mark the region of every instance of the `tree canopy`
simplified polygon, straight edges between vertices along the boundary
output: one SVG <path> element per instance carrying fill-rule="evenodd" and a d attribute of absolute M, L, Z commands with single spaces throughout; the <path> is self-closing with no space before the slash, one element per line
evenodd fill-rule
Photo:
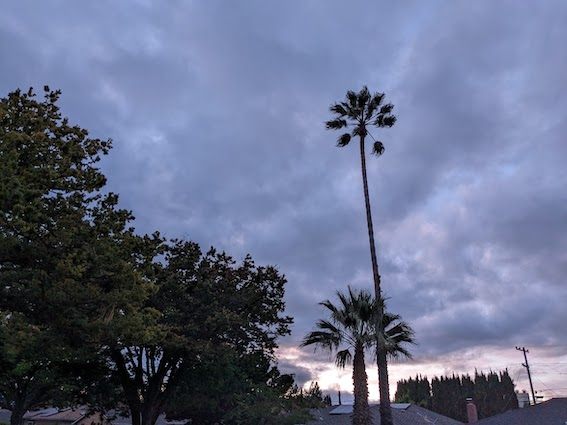
<path fill-rule="evenodd" d="M 274 266 L 257 266 L 249 255 L 240 262 L 212 248 L 204 253 L 194 241 L 168 240 L 157 232 L 144 236 L 134 232 L 132 213 L 119 207 L 119 195 L 105 191 L 106 176 L 97 166 L 102 156 L 110 151 L 111 141 L 89 137 L 88 130 L 70 124 L 57 107 L 60 93 L 45 87 L 42 100 L 32 91 L 16 91 L 0 100 L 0 385 L 0 398 L 13 410 L 12 425 L 21 425 L 23 412 L 45 403 L 67 405 L 82 402 L 101 409 L 126 404 L 134 424 L 153 425 L 160 413 L 217 417 L 227 423 L 240 423 L 243 417 L 269 414 L 293 388 L 293 377 L 278 372 L 274 352 L 280 337 L 288 333 L 292 319 L 285 315 L 283 298 L 286 279 Z M 230 397 L 219 395 L 219 383 L 208 378 L 227 371 L 225 382 L 233 388 Z M 203 408 L 197 413 L 179 404 L 198 391 Z M 261 401 L 269 408 L 253 413 Z"/>
<path fill-rule="evenodd" d="M 86 130 L 70 124 L 61 114 L 57 105 L 60 93 L 45 87 L 43 100 L 38 100 L 31 89 L 27 92 L 15 91 L 0 101 L 0 307 L 5 347 L 12 347 L 2 374 L 14 373 L 12 378 L 22 379 L 21 371 L 26 370 L 25 378 L 36 383 L 43 381 L 59 388 L 50 355 L 60 363 L 64 361 L 92 364 L 97 361 L 97 350 L 83 349 L 100 340 L 107 323 L 108 313 L 117 309 L 135 311 L 149 289 L 139 276 L 134 258 L 142 254 L 145 238 L 137 237 L 127 225 L 132 218 L 129 212 L 117 208 L 118 198 L 115 194 L 102 192 L 106 179 L 96 166 L 102 155 L 107 153 L 111 145 L 109 140 L 89 138 Z M 20 423 L 23 412 L 34 405 L 35 397 L 18 391 L 9 393 L 17 399 L 7 400 L 16 413 L 11 416 L 14 423 Z M 25 342 L 16 345 L 9 343 L 17 319 L 21 332 L 26 332 Z M 47 372 L 51 379 L 42 379 Z"/>
<path fill-rule="evenodd" d="M 426 377 L 418 376 L 404 380 L 398 381 L 395 398 L 396 402 L 409 402 L 417 404 L 452 418 L 465 422 L 467 421 L 466 406 L 466 398 L 472 398 L 477 407 L 479 418 L 486 418 L 518 407 L 518 403 L 514 384 L 507 370 L 498 373 L 492 371 L 487 374 L 477 371 L 472 379 L 469 375 L 432 377 L 431 381 Z"/>

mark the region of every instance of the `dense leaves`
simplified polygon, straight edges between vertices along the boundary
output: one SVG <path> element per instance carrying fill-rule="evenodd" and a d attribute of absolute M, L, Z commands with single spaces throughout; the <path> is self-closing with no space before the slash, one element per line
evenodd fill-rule
<path fill-rule="evenodd" d="M 278 407 L 286 393 L 279 390 L 284 379 L 274 367 L 277 338 L 288 333 L 291 319 L 284 315 L 284 287 L 287 279 L 273 267 L 256 266 L 250 256 L 238 263 L 226 254 L 212 249 L 204 254 L 196 243 L 181 240 L 167 241 L 157 233 L 138 236 L 130 226 L 132 214 L 118 207 L 118 195 L 103 192 L 106 179 L 96 164 L 111 148 L 111 141 L 89 138 L 87 130 L 72 125 L 61 116 L 57 103 L 60 93 L 46 87 L 41 101 L 32 92 L 15 91 L 0 101 L 0 397 L 13 411 L 13 425 L 20 425 L 24 411 L 45 403 L 60 405 L 83 403 L 103 409 L 118 403 L 127 405 L 134 424 L 152 425 L 165 409 L 188 415 L 188 411 L 175 405 L 175 401 L 198 390 L 202 400 L 207 399 L 199 413 L 225 419 L 228 408 L 242 417 L 232 421 L 239 424 L 247 408 L 262 401 Z M 218 383 L 212 382 L 213 371 L 227 371 L 227 385 L 235 388 L 228 398 L 219 395 Z M 271 407 L 258 412 L 271 417 Z"/>
<path fill-rule="evenodd" d="M 518 407 L 514 383 L 506 370 L 499 373 L 491 372 L 487 374 L 476 372 L 473 380 L 469 375 L 434 377 L 431 382 L 425 377 L 419 376 L 397 382 L 396 402 L 409 402 L 418 404 L 434 411 L 461 421 L 467 422 L 466 405 L 466 399 L 471 397 L 477 406 L 479 418 L 486 418 Z"/>
<path fill-rule="evenodd" d="M 81 368 L 89 373 L 98 369 L 91 366 L 98 361 L 96 343 L 100 341 L 111 318 L 119 311 L 125 316 L 129 312 L 136 312 L 149 290 L 137 271 L 136 257 L 143 255 L 144 238 L 137 237 L 126 225 L 131 218 L 130 212 L 116 208 L 118 197 L 113 193 L 101 193 L 106 180 L 95 164 L 110 149 L 110 141 L 90 138 L 86 130 L 71 125 L 60 113 L 57 103 L 60 93 L 45 87 L 43 100 L 37 100 L 32 90 L 26 93 L 15 91 L 0 101 L 0 304 L 3 341 L 7 360 L 1 371 L 6 382 L 20 382 L 18 391 L 5 391 L 12 406 L 33 407 L 47 397 L 69 403 L 84 391 L 86 383 L 78 379 L 71 385 L 61 385 L 56 372 L 70 370 L 77 362 L 90 366 Z M 11 344 L 16 319 L 21 332 L 27 332 L 21 344 Z M 43 382 L 41 401 L 35 395 L 38 382 Z M 74 387 L 78 394 L 60 395 Z M 21 385 L 24 378 L 35 385 Z M 13 424 L 22 420 L 13 416 Z M 16 416 L 23 412 L 15 409 Z"/>
<path fill-rule="evenodd" d="M 284 305 L 283 300 L 285 280 L 274 267 L 258 267 L 248 256 L 239 265 L 229 256 L 212 249 L 204 255 L 197 244 L 184 241 L 174 241 L 162 247 L 165 252 L 163 262 L 155 265 L 154 282 L 157 291 L 148 299 L 145 307 L 156 312 L 155 317 L 144 324 L 142 333 L 137 327 L 115 339 L 108 351 L 123 385 L 134 423 L 152 424 L 165 409 L 170 398 L 187 399 L 182 390 L 191 393 L 209 382 L 211 392 L 203 391 L 204 397 L 211 397 L 221 411 L 235 401 L 214 401 L 217 383 L 209 380 L 212 368 L 228 371 L 226 379 L 232 382 L 242 379 L 242 387 L 234 392 L 246 395 L 254 390 L 254 385 L 249 386 L 247 380 L 265 384 L 270 363 L 274 361 L 274 351 L 278 337 L 289 332 L 290 318 L 283 315 Z M 190 414 L 189 410 L 175 409 L 177 414 Z M 208 373 L 208 377 L 198 377 Z"/>

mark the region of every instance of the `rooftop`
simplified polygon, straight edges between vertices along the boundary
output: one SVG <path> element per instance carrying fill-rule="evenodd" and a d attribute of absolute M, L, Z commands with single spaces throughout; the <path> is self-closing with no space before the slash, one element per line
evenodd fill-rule
<path fill-rule="evenodd" d="M 413 404 L 405 403 L 393 403 L 392 410 L 394 425 L 430 425 L 433 423 L 437 425 L 462 425 L 462 423 L 452 419 Z M 351 421 L 352 405 L 342 405 L 312 411 L 314 418 L 308 425 L 314 425 L 318 424 L 325 425 L 350 425 Z M 380 425 L 379 405 L 374 405 L 370 407 L 374 425 Z"/>
<path fill-rule="evenodd" d="M 519 409 L 510 410 L 504 413 L 480 420 L 477 425 L 563 425 L 567 424 L 567 398 L 555 398 L 538 404 L 534 406 L 530 406 Z"/>

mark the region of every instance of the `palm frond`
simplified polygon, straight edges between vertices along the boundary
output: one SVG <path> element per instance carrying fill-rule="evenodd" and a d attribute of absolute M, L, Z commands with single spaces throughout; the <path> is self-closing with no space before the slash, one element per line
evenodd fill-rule
<path fill-rule="evenodd" d="M 343 103 L 336 103 L 329 108 L 331 112 L 338 114 L 342 117 L 347 116 L 349 112 L 349 110 L 348 105 L 347 105 Z"/>
<path fill-rule="evenodd" d="M 401 346 L 397 346 L 395 350 L 388 350 L 388 356 L 392 358 L 397 359 L 401 357 L 404 357 L 409 359 L 413 358 L 412 354 L 407 350 Z"/>
<path fill-rule="evenodd" d="M 326 300 L 320 303 L 319 304 L 325 307 L 331 311 L 333 313 L 334 313 L 338 310 L 336 306 L 329 300 Z"/>
<path fill-rule="evenodd" d="M 356 119 L 358 115 L 358 112 L 355 107 L 354 109 L 350 106 L 349 102 L 340 102 L 340 104 L 345 110 L 347 112 L 347 116 L 352 119 Z"/>
<path fill-rule="evenodd" d="M 378 141 L 375 141 L 373 145 L 372 153 L 377 156 L 379 156 L 383 154 L 385 150 L 385 148 L 382 142 Z"/>
<path fill-rule="evenodd" d="M 337 291 L 337 296 L 342 305 L 342 310 L 347 312 L 350 308 L 352 304 L 352 299 L 347 296 L 347 295 L 340 291 Z"/>
<path fill-rule="evenodd" d="M 362 110 L 364 109 L 367 103 L 370 99 L 370 93 L 367 87 L 368 86 L 363 86 L 363 87 L 357 96 L 358 104 L 358 108 Z"/>
<path fill-rule="evenodd" d="M 385 128 L 386 127 L 392 127 L 395 123 L 397 120 L 396 116 L 392 115 L 387 115 L 389 116 L 385 116 L 383 120 Z"/>
<path fill-rule="evenodd" d="M 385 327 L 391 323 L 395 321 L 401 320 L 401 316 L 400 315 L 389 312 L 384 312 L 384 317 L 383 322 Z"/>
<path fill-rule="evenodd" d="M 350 90 L 348 92 L 347 90 L 346 99 L 348 100 L 349 106 L 350 106 L 352 110 L 358 109 L 358 99 L 357 95 L 354 91 Z"/>
<path fill-rule="evenodd" d="M 372 97 L 370 101 L 368 102 L 367 111 L 367 115 L 370 119 L 374 113 L 380 105 L 384 97 L 384 93 L 375 93 Z"/>
<path fill-rule="evenodd" d="M 313 331 L 306 335 L 301 344 L 301 347 L 315 345 L 332 351 L 340 345 L 340 338 L 332 332 L 318 331 Z"/>
<path fill-rule="evenodd" d="M 390 325 L 397 322 L 401 322 L 402 320 L 400 315 L 395 314 L 385 311 L 382 320 L 382 325 L 384 330 L 389 329 Z"/>
<path fill-rule="evenodd" d="M 373 124 L 377 127 L 392 127 L 395 123 L 397 119 L 394 115 L 390 115 L 379 113 L 376 117 L 376 118 Z"/>
<path fill-rule="evenodd" d="M 380 114 L 386 115 L 391 113 L 394 107 L 394 105 L 389 103 L 384 105 L 380 108 Z"/>
<path fill-rule="evenodd" d="M 351 363 L 352 359 L 352 355 L 349 349 L 347 349 L 337 352 L 336 356 L 335 363 L 339 368 L 345 368 L 346 366 L 347 365 Z"/>
<path fill-rule="evenodd" d="M 397 323 L 393 326 L 389 328 L 388 329 L 388 334 L 395 335 L 406 335 L 410 338 L 414 336 L 414 331 L 411 327 L 407 322 L 401 320 L 400 316 L 397 316 Z"/>
<path fill-rule="evenodd" d="M 345 119 L 339 118 L 335 118 L 337 119 L 330 120 L 326 122 L 326 128 L 335 130 L 343 128 L 347 126 L 347 122 Z"/>
<path fill-rule="evenodd" d="M 397 343 L 405 342 L 408 343 L 414 343 L 414 332 L 409 326 L 404 323 L 401 323 L 385 331 L 386 337 L 387 339 Z"/>
<path fill-rule="evenodd" d="M 344 147 L 348 145 L 350 143 L 351 139 L 351 135 L 347 133 L 345 133 L 338 138 L 337 145 L 339 147 Z"/>
<path fill-rule="evenodd" d="M 332 323 L 327 320 L 319 320 L 316 325 L 319 329 L 323 330 L 339 335 L 341 334 L 341 331 Z"/>

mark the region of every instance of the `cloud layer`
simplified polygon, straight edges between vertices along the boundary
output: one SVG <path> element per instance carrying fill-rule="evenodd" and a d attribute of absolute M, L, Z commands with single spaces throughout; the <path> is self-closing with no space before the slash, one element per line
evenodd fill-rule
<path fill-rule="evenodd" d="M 282 365 L 303 380 L 322 379 L 328 389 L 337 387 L 324 374 L 333 367 L 328 357 L 294 347 L 323 312 L 316 304 L 350 283 L 358 287 L 372 287 L 358 156 L 355 146 L 337 149 L 334 135 L 323 130 L 328 106 L 350 90 L 364 85 L 386 93 L 400 119 L 394 128 L 374 133 L 387 146 L 385 155 L 368 163 L 381 269 L 390 309 L 401 314 L 416 329 L 415 366 L 393 365 L 393 376 L 416 370 L 431 371 L 444 361 L 447 370 L 466 371 L 518 365 L 522 360 L 512 347 L 517 344 L 532 347 L 559 371 L 546 377 L 539 387 L 557 388 L 567 352 L 567 135 L 567 49 L 567 5 L 562 0 L 523 4 L 511 0 L 495 3 L 487 0 L 472 2 L 331 2 L 159 2 L 7 2 L 0 17 L 0 89 L 4 95 L 15 88 L 48 85 L 63 89 L 62 107 L 71 120 L 91 130 L 92 135 L 114 138 L 115 148 L 104 164 L 111 189 L 120 193 L 123 205 L 134 210 L 141 233 L 158 229 L 172 237 L 185 237 L 226 250 L 239 258 L 249 251 L 259 262 L 275 264 L 288 276 L 287 305 L 295 319 L 294 334 L 282 343 Z"/>

